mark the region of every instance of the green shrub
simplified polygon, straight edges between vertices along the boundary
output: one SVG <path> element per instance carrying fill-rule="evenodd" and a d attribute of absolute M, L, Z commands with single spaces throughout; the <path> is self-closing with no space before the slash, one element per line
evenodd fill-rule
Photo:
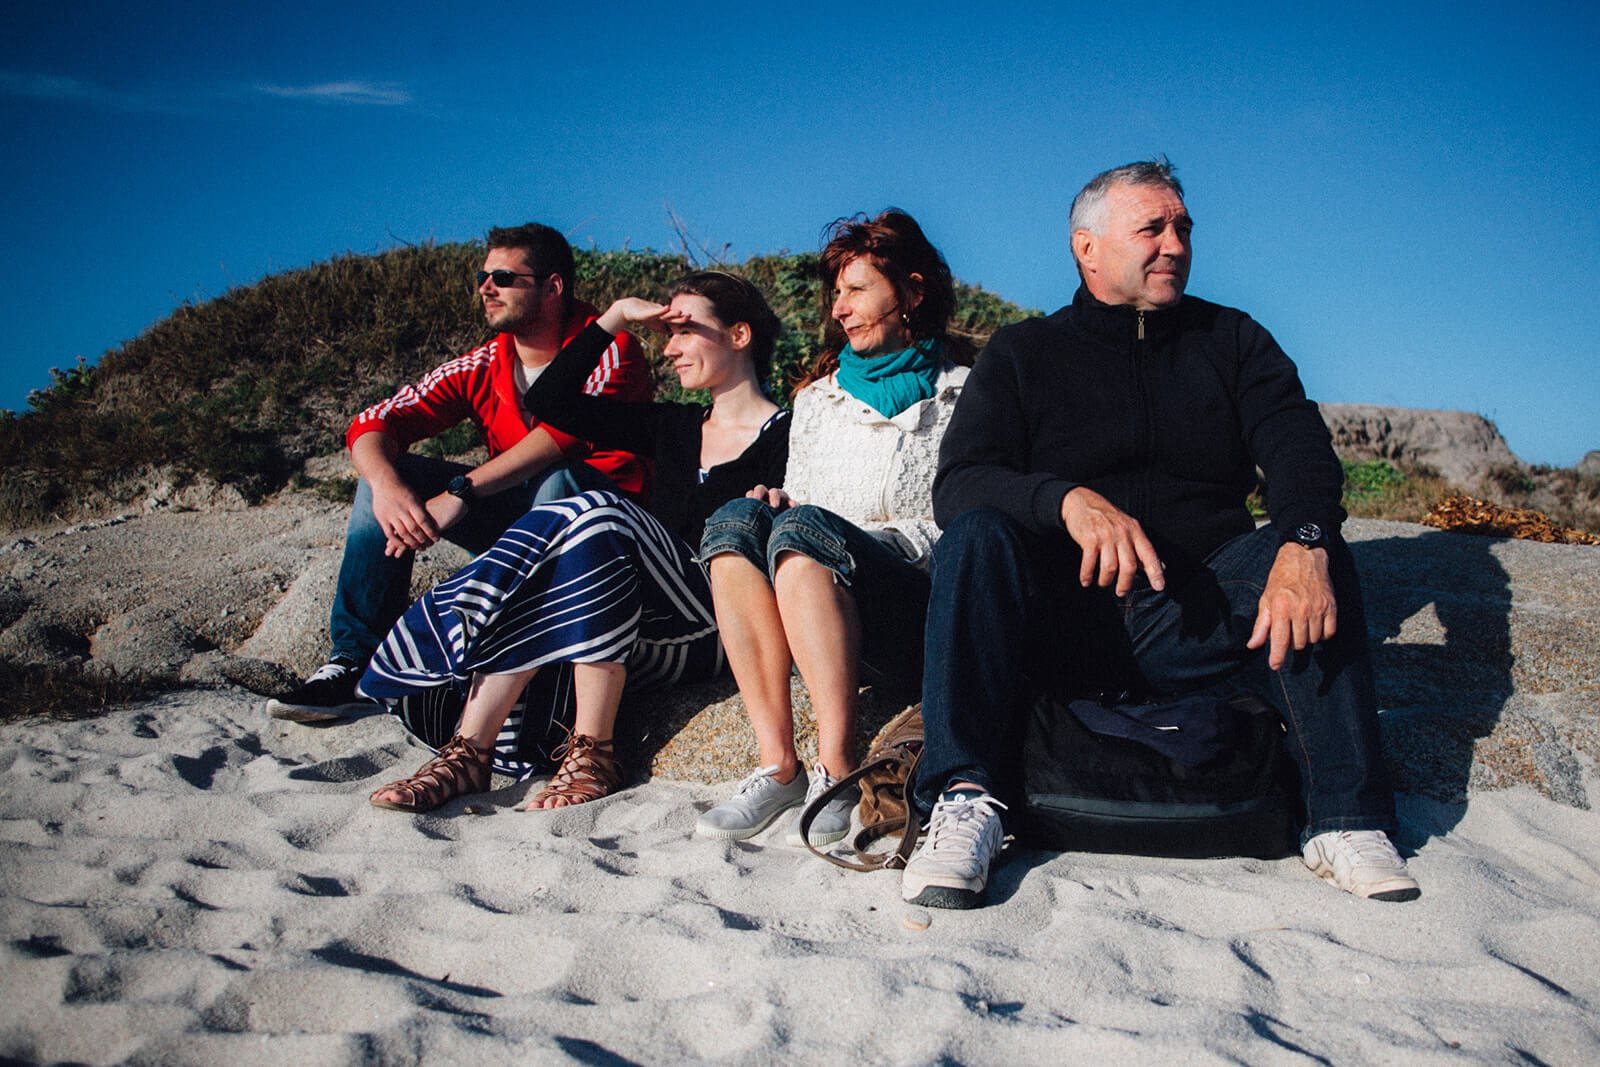
<path fill-rule="evenodd" d="M 1348 511 L 1353 503 L 1372 499 L 1392 491 L 1405 482 L 1405 476 L 1393 465 L 1385 460 L 1375 459 L 1363 461 L 1340 460 L 1345 474 L 1344 495 L 1344 505 Z"/>
<path fill-rule="evenodd" d="M 1508 465 L 1501 465 L 1492 469 L 1486 479 L 1501 492 L 1512 497 L 1524 496 L 1535 489 L 1536 483 L 1530 475 L 1519 467 Z"/>
<path fill-rule="evenodd" d="M 162 471 L 180 481 L 204 478 L 235 486 L 252 501 L 284 487 L 307 458 L 339 451 L 350 417 L 446 360 L 478 345 L 487 335 L 472 279 L 485 251 L 480 244 L 423 244 L 367 255 L 346 255 L 231 290 L 205 303 L 189 303 L 91 365 L 53 372 L 54 385 L 30 395 L 30 410 L 0 417 L 0 522 L 16 525 L 122 505 L 142 492 L 141 472 Z M 789 379 L 818 349 L 822 322 L 815 254 L 758 256 L 731 268 L 748 276 L 766 293 L 786 328 L 777 345 L 772 380 L 775 395 L 786 396 Z M 660 296 L 690 265 L 683 255 L 640 251 L 577 251 L 577 293 L 602 309 L 620 295 Z M 979 338 L 1026 312 L 976 288 L 960 287 L 956 325 Z M 677 398 L 676 378 L 661 360 L 662 337 L 643 337 L 662 397 Z M 432 450 L 455 455 L 478 443 L 471 426 L 444 436 Z"/>
<path fill-rule="evenodd" d="M 1355 517 L 1382 519 L 1394 521 L 1418 522 L 1439 502 L 1459 490 L 1430 467 L 1419 464 L 1398 468 L 1384 460 L 1357 461 L 1343 460 L 1346 477 L 1343 505 L 1348 513 Z"/>
<path fill-rule="evenodd" d="M 459 424 L 419 444 L 416 449 L 422 454 L 438 458 L 454 456 L 467 452 L 483 444 L 483 435 L 475 423 L 468 421 Z"/>

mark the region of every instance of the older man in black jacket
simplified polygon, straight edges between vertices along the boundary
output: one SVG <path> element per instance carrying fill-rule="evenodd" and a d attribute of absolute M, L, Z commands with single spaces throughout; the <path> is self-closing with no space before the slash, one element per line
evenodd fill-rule
<path fill-rule="evenodd" d="M 1025 686 L 1043 675 L 1087 690 L 1134 691 L 1161 698 L 1208 686 L 1233 676 L 1267 694 L 1284 717 L 1290 751 L 1300 769 L 1307 822 L 1301 843 L 1310 869 L 1357 896 L 1412 900 L 1420 891 L 1387 836 L 1395 826 L 1393 799 L 1383 768 L 1359 587 L 1350 553 L 1340 538 L 1342 472 L 1317 409 L 1305 396 L 1295 367 L 1264 328 L 1239 311 L 1185 296 L 1193 225 L 1171 167 L 1163 160 L 1117 167 L 1094 178 L 1075 199 L 1069 225 L 1082 284 L 1071 306 L 998 331 L 976 363 L 943 444 L 933 503 L 944 534 L 935 555 L 925 654 L 924 703 L 926 746 L 917 784 L 918 806 L 930 814 L 926 840 L 903 874 L 905 899 L 941 908 L 977 906 L 1002 839 L 1001 812 L 1018 791 Z M 1271 522 L 1257 530 L 1246 505 L 1258 467 L 1265 473 Z"/>

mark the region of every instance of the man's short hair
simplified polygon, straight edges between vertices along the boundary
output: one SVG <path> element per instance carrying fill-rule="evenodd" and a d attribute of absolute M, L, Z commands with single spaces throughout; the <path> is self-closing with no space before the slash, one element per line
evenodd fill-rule
<path fill-rule="evenodd" d="M 528 264 L 528 270 L 542 279 L 553 274 L 561 277 L 563 284 L 563 315 L 570 313 L 574 295 L 574 259 L 572 249 L 563 234 L 549 226 L 531 222 L 515 227 L 495 227 L 488 232 L 486 243 L 490 249 L 517 249 L 523 252 Z"/>
<path fill-rule="evenodd" d="M 1182 200 L 1184 190 L 1175 175 L 1173 166 L 1163 154 L 1154 159 L 1129 163 L 1103 172 L 1091 179 L 1076 196 L 1072 204 L 1069 221 L 1069 235 L 1084 230 L 1098 235 L 1102 233 L 1106 218 L 1105 197 L 1111 187 L 1119 183 L 1160 186 L 1170 189 Z"/>

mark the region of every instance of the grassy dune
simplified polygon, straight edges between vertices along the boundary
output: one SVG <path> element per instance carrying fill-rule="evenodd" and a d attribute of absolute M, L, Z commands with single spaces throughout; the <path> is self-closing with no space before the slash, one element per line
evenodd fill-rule
<path fill-rule="evenodd" d="M 27 413 L 0 415 L 0 523 L 19 525 L 104 511 L 137 499 L 156 483 L 201 480 L 232 486 L 253 501 L 291 484 L 306 459 L 339 450 L 349 417 L 445 360 L 480 344 L 487 334 L 471 280 L 485 253 L 481 244 L 450 244 L 400 248 L 373 255 L 349 255 L 266 278 L 201 304 L 188 304 L 91 365 L 54 373 L 54 386 L 33 393 Z M 821 322 L 815 254 L 756 257 L 733 267 L 761 285 L 787 327 L 775 360 L 774 385 L 779 386 L 819 347 Z M 601 308 L 620 295 L 659 293 L 689 267 L 683 256 L 650 252 L 577 252 L 577 292 Z M 980 342 L 998 326 L 1030 313 L 979 289 L 961 286 L 957 328 Z M 652 357 L 659 360 L 660 339 L 646 338 Z M 461 434 L 451 444 L 470 446 L 471 434 Z M 670 394 L 671 372 L 656 378 Z"/>
<path fill-rule="evenodd" d="M 15 527 L 115 511 L 143 498 L 155 487 L 197 483 L 231 487 L 251 502 L 288 487 L 316 488 L 301 472 L 307 459 L 339 451 L 349 417 L 445 360 L 481 343 L 487 334 L 471 279 L 485 252 L 479 243 L 402 247 L 373 255 L 347 255 L 240 287 L 204 303 L 186 304 L 133 340 L 105 354 L 95 365 L 53 372 L 54 386 L 32 393 L 28 412 L 0 412 L 0 525 Z M 787 328 L 776 353 L 772 384 L 779 393 L 820 348 L 823 317 L 814 254 L 759 256 L 732 267 L 760 285 Z M 1380 462 L 1348 464 L 1346 506 L 1354 515 L 1415 521 L 1456 489 L 1426 469 L 1402 471 Z M 659 293 L 690 266 L 684 256 L 646 251 L 577 252 L 578 293 L 601 308 L 620 295 Z M 1544 509 L 1566 525 L 1600 531 L 1600 479 L 1569 470 L 1510 471 L 1492 493 L 1499 503 Z M 958 285 L 957 331 L 980 345 L 995 328 L 1034 313 L 975 287 Z M 662 396 L 677 394 L 671 371 L 660 366 L 660 338 L 646 337 Z M 475 443 L 471 427 L 445 436 L 444 450 L 465 451 Z M 347 495 L 347 484 L 328 490 Z"/>

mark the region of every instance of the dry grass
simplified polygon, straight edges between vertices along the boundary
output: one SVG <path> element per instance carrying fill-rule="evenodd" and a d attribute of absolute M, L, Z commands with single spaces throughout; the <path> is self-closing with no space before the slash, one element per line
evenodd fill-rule
<path fill-rule="evenodd" d="M 1346 485 L 1343 505 L 1352 517 L 1380 519 L 1395 521 L 1420 522 L 1441 501 L 1459 490 L 1428 467 L 1397 468 L 1383 460 L 1357 462 L 1345 461 Z M 1391 473 L 1378 473 L 1384 469 Z"/>
<path fill-rule="evenodd" d="M 235 289 L 202 304 L 188 304 L 90 366 L 55 372 L 55 386 L 32 394 L 29 412 L 0 414 L 0 524 L 16 526 L 69 519 L 125 505 L 164 481 L 228 486 L 254 501 L 285 486 L 308 458 L 339 450 L 350 416 L 444 361 L 482 342 L 486 334 L 471 278 L 485 251 L 479 244 L 404 247 L 369 256 L 348 255 Z M 734 267 L 761 285 L 787 328 L 776 353 L 773 384 L 782 384 L 819 344 L 821 316 L 815 254 L 757 257 Z M 641 252 L 577 252 L 577 291 L 600 308 L 623 294 L 658 295 L 689 266 L 683 255 Z M 1028 312 L 980 290 L 960 286 L 956 325 L 981 337 Z M 453 452 L 473 446 L 468 430 L 446 445 Z M 646 338 L 647 350 L 660 366 L 660 339 Z"/>
<path fill-rule="evenodd" d="M 144 691 L 126 684 L 87 678 L 76 665 L 20 667 L 0 660 L 0 692 L 6 693 L 6 700 L 0 703 L 0 722 L 39 716 L 67 720 L 97 717 L 111 707 L 139 698 Z"/>
<path fill-rule="evenodd" d="M 1586 539 L 1600 534 L 1600 478 L 1580 475 L 1572 469 L 1533 468 L 1527 472 L 1519 469 L 1497 472 L 1471 497 L 1426 466 L 1397 468 L 1383 460 L 1346 461 L 1345 509 L 1354 517 L 1425 523 L 1445 528 L 1570 543 L 1593 543 Z"/>

